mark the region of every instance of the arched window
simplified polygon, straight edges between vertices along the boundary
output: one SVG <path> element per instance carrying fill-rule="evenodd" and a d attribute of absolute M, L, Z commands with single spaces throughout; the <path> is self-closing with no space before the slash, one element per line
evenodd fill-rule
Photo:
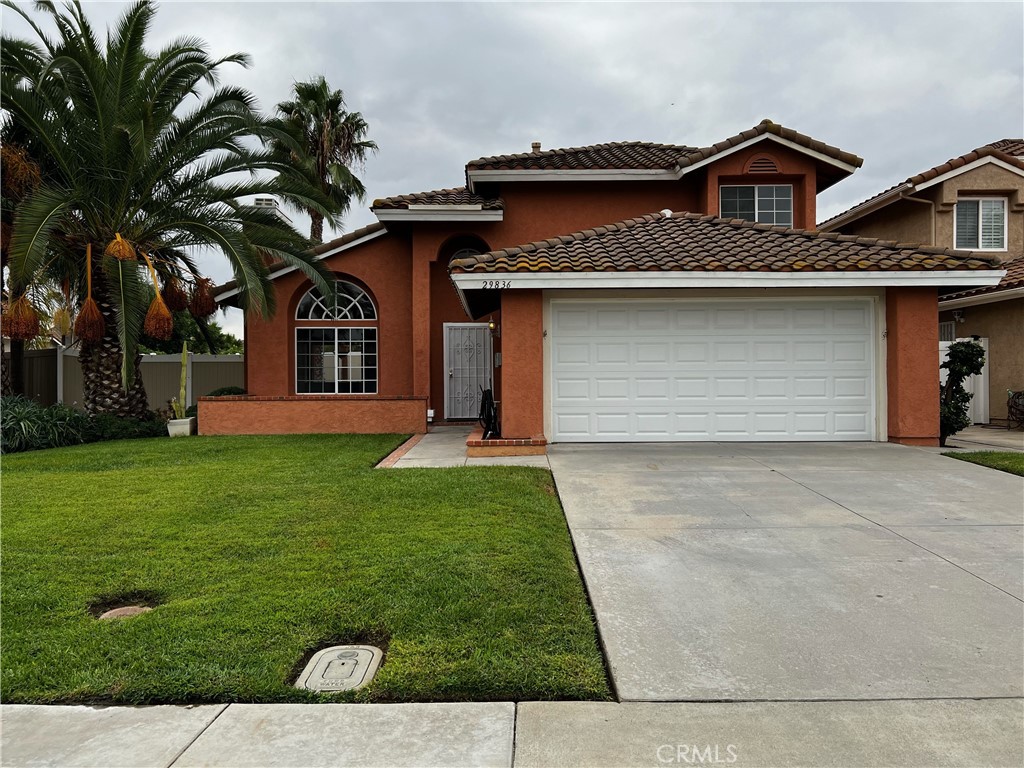
<path fill-rule="evenodd" d="M 378 382 L 378 315 L 372 299 L 362 288 L 350 282 L 338 279 L 334 299 L 324 298 L 318 289 L 312 288 L 300 299 L 296 313 L 296 393 L 301 394 L 376 394 Z"/>
<path fill-rule="evenodd" d="M 373 302 L 365 291 L 353 283 L 343 280 L 337 280 L 335 284 L 336 290 L 333 302 L 323 298 L 319 290 L 315 287 L 309 290 L 299 302 L 296 314 L 296 320 L 377 320 L 376 312 Z"/>

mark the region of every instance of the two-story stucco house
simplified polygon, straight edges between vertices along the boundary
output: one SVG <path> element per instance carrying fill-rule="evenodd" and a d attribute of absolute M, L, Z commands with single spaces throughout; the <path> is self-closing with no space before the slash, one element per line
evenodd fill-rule
<path fill-rule="evenodd" d="M 988 391 L 983 403 L 982 421 L 1007 419 L 1007 392 L 1024 390 L 1024 139 L 1003 139 L 967 153 L 910 178 L 820 225 L 821 230 L 933 245 L 1000 257 L 1006 275 L 998 285 L 962 290 L 944 289 L 940 292 L 939 311 L 940 338 L 944 341 L 976 336 L 984 340 L 988 347 Z"/>
<path fill-rule="evenodd" d="M 423 432 L 429 421 L 475 419 L 482 388 L 494 389 L 506 447 L 542 451 L 549 442 L 869 440 L 934 445 L 938 436 L 937 306 L 939 293 L 994 287 L 1005 273 L 986 256 L 815 231 L 817 195 L 856 171 L 861 158 L 767 120 L 709 147 L 626 142 L 489 157 L 467 163 L 463 188 L 404 195 L 374 201 L 377 223 L 318 247 L 315 251 L 338 279 L 338 299 L 326 302 L 299 271 L 271 267 L 280 309 L 270 321 L 248 319 L 246 329 L 247 396 L 200 401 L 200 430 L 205 433 L 302 432 Z M 219 290 L 218 300 L 230 304 L 238 292 L 230 282 Z"/>

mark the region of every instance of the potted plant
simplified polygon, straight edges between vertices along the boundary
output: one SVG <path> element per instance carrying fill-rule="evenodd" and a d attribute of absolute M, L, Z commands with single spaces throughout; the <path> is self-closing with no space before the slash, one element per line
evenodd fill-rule
<path fill-rule="evenodd" d="M 195 431 L 197 419 L 193 417 L 186 417 L 186 390 L 188 357 L 187 342 L 183 343 L 181 366 L 179 397 L 171 399 L 171 404 L 175 417 L 168 421 L 167 427 L 169 436 L 173 437 L 193 435 Z"/>

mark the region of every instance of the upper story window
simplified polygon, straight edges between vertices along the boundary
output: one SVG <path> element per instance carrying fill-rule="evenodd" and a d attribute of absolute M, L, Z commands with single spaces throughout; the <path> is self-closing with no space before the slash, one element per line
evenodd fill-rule
<path fill-rule="evenodd" d="M 968 250 L 983 250 L 1003 251 L 1007 249 L 1007 222 L 1005 198 L 962 198 L 957 201 L 955 209 L 955 231 L 954 240 L 956 248 Z"/>
<path fill-rule="evenodd" d="M 723 185 L 720 189 L 720 216 L 727 218 L 735 218 L 772 225 L 793 226 L 793 194 L 791 185 Z"/>
<path fill-rule="evenodd" d="M 325 300 L 317 288 L 310 289 L 299 302 L 295 320 L 307 324 L 295 328 L 296 374 L 296 393 L 301 394 L 376 394 L 378 386 L 378 318 L 373 301 L 363 289 L 350 282 L 338 279 L 334 298 Z"/>

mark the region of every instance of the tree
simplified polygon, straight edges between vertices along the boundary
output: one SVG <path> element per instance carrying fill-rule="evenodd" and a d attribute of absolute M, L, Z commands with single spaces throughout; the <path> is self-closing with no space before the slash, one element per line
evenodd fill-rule
<path fill-rule="evenodd" d="M 948 349 L 946 361 L 939 367 L 948 371 L 945 384 L 940 387 L 940 445 L 945 446 L 948 437 L 970 426 L 969 408 L 973 395 L 965 390 L 963 383 L 968 376 L 980 374 L 983 370 L 985 359 L 984 347 L 974 341 L 952 342 Z"/>
<path fill-rule="evenodd" d="M 290 136 L 256 111 L 254 97 L 245 89 L 220 85 L 221 72 L 227 65 L 250 65 L 245 53 L 212 59 L 203 40 L 183 37 L 154 52 L 145 45 L 156 7 L 148 0 L 133 3 L 101 40 L 77 1 L 59 9 L 49 1 L 36 6 L 57 28 L 50 37 L 19 4 L 6 0 L 3 5 L 26 20 L 36 37 L 31 41 L 2 36 L 0 52 L 4 62 L 0 82 L 4 120 L 47 156 L 49 170 L 16 207 L 8 250 L 9 281 L 5 325 L 24 333 L 39 315 L 30 298 L 31 287 L 45 282 L 65 286 L 77 310 L 73 328 L 82 345 L 80 353 L 87 411 L 137 417 L 146 413 L 146 397 L 138 370 L 140 336 L 166 338 L 174 332 L 171 310 L 188 309 L 199 318 L 213 314 L 212 283 L 199 270 L 194 257 L 197 251 L 210 248 L 228 258 L 239 286 L 242 309 L 269 317 L 275 306 L 267 264 L 273 262 L 296 266 L 324 292 L 333 290 L 327 272 L 308 251 L 309 241 L 274 213 L 242 202 L 253 195 L 271 195 L 329 217 L 337 213 L 330 200 L 268 146 L 291 146 Z"/>
<path fill-rule="evenodd" d="M 339 225 L 341 215 L 348 210 L 353 199 L 364 200 L 366 189 L 352 171 L 352 166 L 364 163 L 369 154 L 377 150 L 377 145 L 366 138 L 369 126 L 359 112 L 347 112 L 342 90 L 331 90 L 324 76 L 309 81 L 294 83 L 293 98 L 277 105 L 280 130 L 289 136 L 289 142 L 274 142 L 274 150 L 281 159 L 291 163 L 331 201 L 337 213 L 327 219 L 334 225 Z M 308 213 L 311 219 L 310 239 L 314 242 L 322 242 L 324 217 L 322 211 L 297 205 L 298 210 Z"/>

